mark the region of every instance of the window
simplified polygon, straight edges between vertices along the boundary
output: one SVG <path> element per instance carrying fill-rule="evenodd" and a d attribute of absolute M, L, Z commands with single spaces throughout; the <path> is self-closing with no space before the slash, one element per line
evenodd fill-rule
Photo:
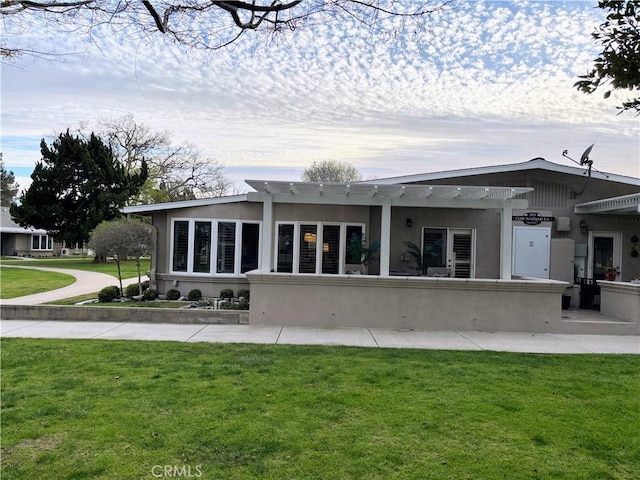
<path fill-rule="evenodd" d="M 259 224 L 242 223 L 241 255 L 241 273 L 242 273 L 259 268 Z"/>
<path fill-rule="evenodd" d="M 317 225 L 300 225 L 300 243 L 301 247 L 299 251 L 299 273 L 315 273 L 316 271 L 317 230 Z"/>
<path fill-rule="evenodd" d="M 360 263 L 362 259 L 364 232 L 364 225 L 359 225 L 332 223 L 304 223 L 292 222 L 277 224 L 276 233 L 276 271 L 288 273 L 303 273 L 314 274 L 319 272 L 323 274 L 335 274 L 346 273 L 345 263 Z"/>
<path fill-rule="evenodd" d="M 199 274 L 213 274 L 238 275 L 259 267 L 260 237 L 260 224 L 256 222 L 244 222 L 236 220 L 197 220 L 193 219 L 185 220 L 173 220 L 172 253 L 172 262 L 171 271 Z"/>
<path fill-rule="evenodd" d="M 358 226 L 350 225 L 346 227 L 346 237 L 345 241 L 346 261 L 347 264 L 360 264 L 362 260 L 363 248 L 363 226 Z"/>
<path fill-rule="evenodd" d="M 294 228 L 294 224 L 282 224 L 278 226 L 277 233 L 278 237 L 277 242 L 277 259 L 276 264 L 278 272 L 293 273 Z"/>
<path fill-rule="evenodd" d="M 189 221 L 176 221 L 174 224 L 173 247 L 173 262 L 172 271 L 187 272 L 187 262 L 189 246 L 188 242 L 189 232 Z"/>
<path fill-rule="evenodd" d="M 425 228 L 423 232 L 424 241 L 423 242 L 423 252 L 425 268 L 432 267 L 446 267 L 447 229 L 437 229 Z"/>
<path fill-rule="evenodd" d="M 451 276 L 457 278 L 473 278 L 475 275 L 475 248 L 474 231 L 470 229 L 424 228 L 423 231 L 423 260 L 425 264 L 425 272 L 430 267 L 434 267 L 447 268 L 451 270 Z"/>
<path fill-rule="evenodd" d="M 341 229 L 339 225 L 323 225 L 322 248 L 322 274 L 336 274 L 340 273 L 339 254 L 340 248 L 340 231 Z"/>
<path fill-rule="evenodd" d="M 229 222 L 219 222 L 218 227 L 217 256 L 217 273 L 234 273 L 235 255 L 235 238 L 236 224 Z"/>
<path fill-rule="evenodd" d="M 32 250 L 53 250 L 53 239 L 47 235 L 32 235 Z"/>
<path fill-rule="evenodd" d="M 211 242 L 211 232 L 212 222 L 195 222 L 194 247 L 193 271 L 196 272 L 208 273 L 211 269 L 210 264 Z"/>

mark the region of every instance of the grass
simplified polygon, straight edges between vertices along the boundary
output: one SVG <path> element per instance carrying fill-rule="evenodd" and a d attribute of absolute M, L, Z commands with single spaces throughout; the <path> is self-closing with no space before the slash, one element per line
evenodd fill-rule
<path fill-rule="evenodd" d="M 134 308 L 165 308 L 176 309 L 184 307 L 190 304 L 192 302 L 168 301 L 133 301 L 129 302 L 118 302 L 100 303 L 100 302 L 84 304 L 88 307 L 111 307 Z M 71 306 L 84 301 L 96 299 L 97 295 L 94 293 L 92 294 L 82 295 L 61 300 L 49 302 L 46 304 L 53 305 Z"/>
<path fill-rule="evenodd" d="M 53 272 L 41 271 L 37 271 L 15 268 L 0 268 L 0 299 L 8 299 L 28 295 L 35 294 L 67 286 L 75 282 L 75 277 L 70 275 Z"/>
<path fill-rule="evenodd" d="M 167 466 L 174 473 L 209 479 L 540 479 L 636 479 L 640 466 L 640 357 L 619 355 L 536 355 L 484 352 L 458 352 L 273 345 L 261 346 L 162 342 L 2 339 L 2 479 L 44 478 L 73 479 L 153 478 Z"/>
<path fill-rule="evenodd" d="M 42 267 L 74 269 L 108 274 L 114 276 L 117 280 L 118 274 L 117 265 L 112 259 L 108 260 L 107 263 L 93 263 L 93 257 L 68 256 L 70 257 L 60 257 L 40 259 L 33 259 L 9 260 L 2 258 L 1 265 L 20 265 L 32 267 L 42 266 Z M 124 279 L 137 277 L 137 268 L 135 260 L 126 260 L 121 263 L 122 278 Z M 144 275 L 150 268 L 150 259 L 146 258 L 141 260 L 141 274 Z"/>
<path fill-rule="evenodd" d="M 0 278 L 0 298 L 5 299 L 49 291 L 69 285 L 75 281 L 74 277 L 57 273 L 22 269 L 2 268 Z M 102 264 L 93 262 L 93 257 L 58 257 L 42 259 L 11 259 L 1 258 L 0 266 L 9 266 L 13 265 L 35 267 L 43 267 L 81 270 L 102 273 L 114 276 L 114 285 L 118 284 L 118 275 L 117 264 L 112 260 Z M 138 274 L 135 260 L 121 261 L 121 273 L 123 279 L 136 278 Z M 141 260 L 141 272 L 143 276 L 150 269 L 150 258 Z M 96 298 L 97 292 L 87 297 Z M 74 303 L 60 303 L 62 304 L 73 304 Z"/>

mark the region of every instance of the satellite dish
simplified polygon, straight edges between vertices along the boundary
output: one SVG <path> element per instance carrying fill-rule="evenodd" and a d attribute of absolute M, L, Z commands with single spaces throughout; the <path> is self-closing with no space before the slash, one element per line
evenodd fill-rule
<path fill-rule="evenodd" d="M 587 175 L 587 180 L 585 184 L 580 192 L 572 192 L 572 198 L 576 198 L 577 196 L 582 195 L 590 181 L 592 173 L 592 168 L 593 161 L 589 159 L 589 155 L 591 152 L 595 144 L 592 144 L 585 150 L 581 157 L 580 162 L 576 161 L 568 155 L 568 151 L 566 149 L 561 153 L 564 157 L 569 159 L 573 162 L 581 166 L 587 165 L 587 170 L 583 173 Z M 606 174 L 595 169 L 593 170 L 607 178 L 610 176 Z"/>
<path fill-rule="evenodd" d="M 595 144 L 593 144 L 587 148 L 582 155 L 580 161 L 580 165 L 584 165 L 586 164 L 590 166 L 594 162 L 589 159 L 589 155 L 591 151 Z"/>

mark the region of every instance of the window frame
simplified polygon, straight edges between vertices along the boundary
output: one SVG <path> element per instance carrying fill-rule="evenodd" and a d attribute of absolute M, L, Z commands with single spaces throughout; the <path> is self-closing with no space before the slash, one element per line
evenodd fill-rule
<path fill-rule="evenodd" d="M 429 225 L 421 227 L 421 251 L 424 255 L 425 230 L 441 230 L 445 232 L 445 243 L 443 246 L 443 259 L 445 264 L 445 268 L 452 268 L 447 265 L 453 260 L 450 256 L 453 245 L 453 237 L 455 234 L 464 232 L 470 234 L 470 279 L 476 278 L 477 260 L 477 229 L 472 227 L 446 227 Z"/>
<path fill-rule="evenodd" d="M 43 235 L 39 235 L 31 234 L 31 251 L 53 251 L 53 238 L 47 234 Z M 34 248 L 34 241 L 37 237 L 38 246 Z M 43 240 L 44 238 L 44 242 L 45 248 L 42 248 Z"/>
<path fill-rule="evenodd" d="M 292 238 L 294 239 L 292 255 L 292 272 L 280 272 L 304 275 L 337 275 L 333 273 L 322 273 L 324 230 L 324 226 L 339 226 L 340 230 L 339 237 L 338 274 L 345 274 L 346 248 L 346 243 L 347 227 L 358 227 L 362 229 L 362 234 L 366 237 L 366 223 L 362 222 L 339 222 L 327 221 L 329 222 L 300 220 L 294 221 L 281 220 L 275 222 L 273 246 L 273 261 L 274 271 L 278 272 L 278 257 L 279 249 L 278 236 L 281 225 L 293 225 L 293 233 Z M 315 269 L 313 273 L 300 273 L 300 251 L 302 247 L 300 238 L 302 225 L 307 226 L 315 226 L 316 234 Z"/>
<path fill-rule="evenodd" d="M 199 277 L 244 277 L 246 273 L 241 273 L 242 242 L 243 224 L 258 225 L 258 268 L 261 264 L 263 225 L 262 221 L 258 220 L 190 217 L 173 217 L 170 222 L 169 266 L 168 270 L 170 274 L 178 274 Z M 218 223 L 235 223 L 234 244 L 234 273 L 217 273 L 218 247 Z M 209 272 L 194 272 L 195 244 L 195 223 L 211 223 L 211 231 L 209 261 Z M 187 222 L 187 270 L 175 270 L 174 265 L 175 233 L 175 225 L 179 222 Z"/>

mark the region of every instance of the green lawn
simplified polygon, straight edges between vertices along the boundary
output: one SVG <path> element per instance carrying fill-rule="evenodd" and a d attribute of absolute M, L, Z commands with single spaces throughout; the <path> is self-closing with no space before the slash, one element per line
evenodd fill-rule
<path fill-rule="evenodd" d="M 485 352 L 459 352 L 272 345 L 263 346 L 120 341 L 2 339 L 2 480 L 34 478 L 79 479 L 138 479 L 167 478 L 164 469 L 205 479 L 589 479 L 637 479 L 640 468 L 640 356 L 594 355 L 534 355 Z"/>
<path fill-rule="evenodd" d="M 78 257 L 70 256 L 68 257 L 56 257 L 56 258 L 12 260 L 2 259 L 0 265 L 20 265 L 33 267 L 40 266 L 55 268 L 62 268 L 82 270 L 108 274 L 117 278 L 118 272 L 116 263 L 111 258 L 105 263 L 94 263 L 92 257 Z M 122 279 L 137 277 L 137 269 L 135 260 L 128 260 L 121 262 Z M 141 272 L 144 276 L 150 268 L 150 259 L 146 258 L 141 260 Z"/>
<path fill-rule="evenodd" d="M 2 268 L 0 276 L 0 298 L 5 299 L 47 291 L 63 287 L 76 281 L 74 277 L 56 273 L 22 269 Z M 0 266 L 8 266 L 13 265 L 34 267 L 65 268 L 102 273 L 114 276 L 114 285 L 117 285 L 118 272 L 116 263 L 111 259 L 106 263 L 94 263 L 92 258 L 88 257 L 57 257 L 59 258 L 10 260 L 2 259 Z M 135 259 L 121 262 L 122 279 L 136 278 L 138 274 Z M 146 258 L 141 261 L 141 273 L 143 277 L 150 268 L 150 259 Z M 94 293 L 90 298 L 96 298 Z"/>
<path fill-rule="evenodd" d="M 38 271 L 15 268 L 0 268 L 0 299 L 7 299 L 39 293 L 68 286 L 76 281 L 74 276 L 53 272 Z"/>

